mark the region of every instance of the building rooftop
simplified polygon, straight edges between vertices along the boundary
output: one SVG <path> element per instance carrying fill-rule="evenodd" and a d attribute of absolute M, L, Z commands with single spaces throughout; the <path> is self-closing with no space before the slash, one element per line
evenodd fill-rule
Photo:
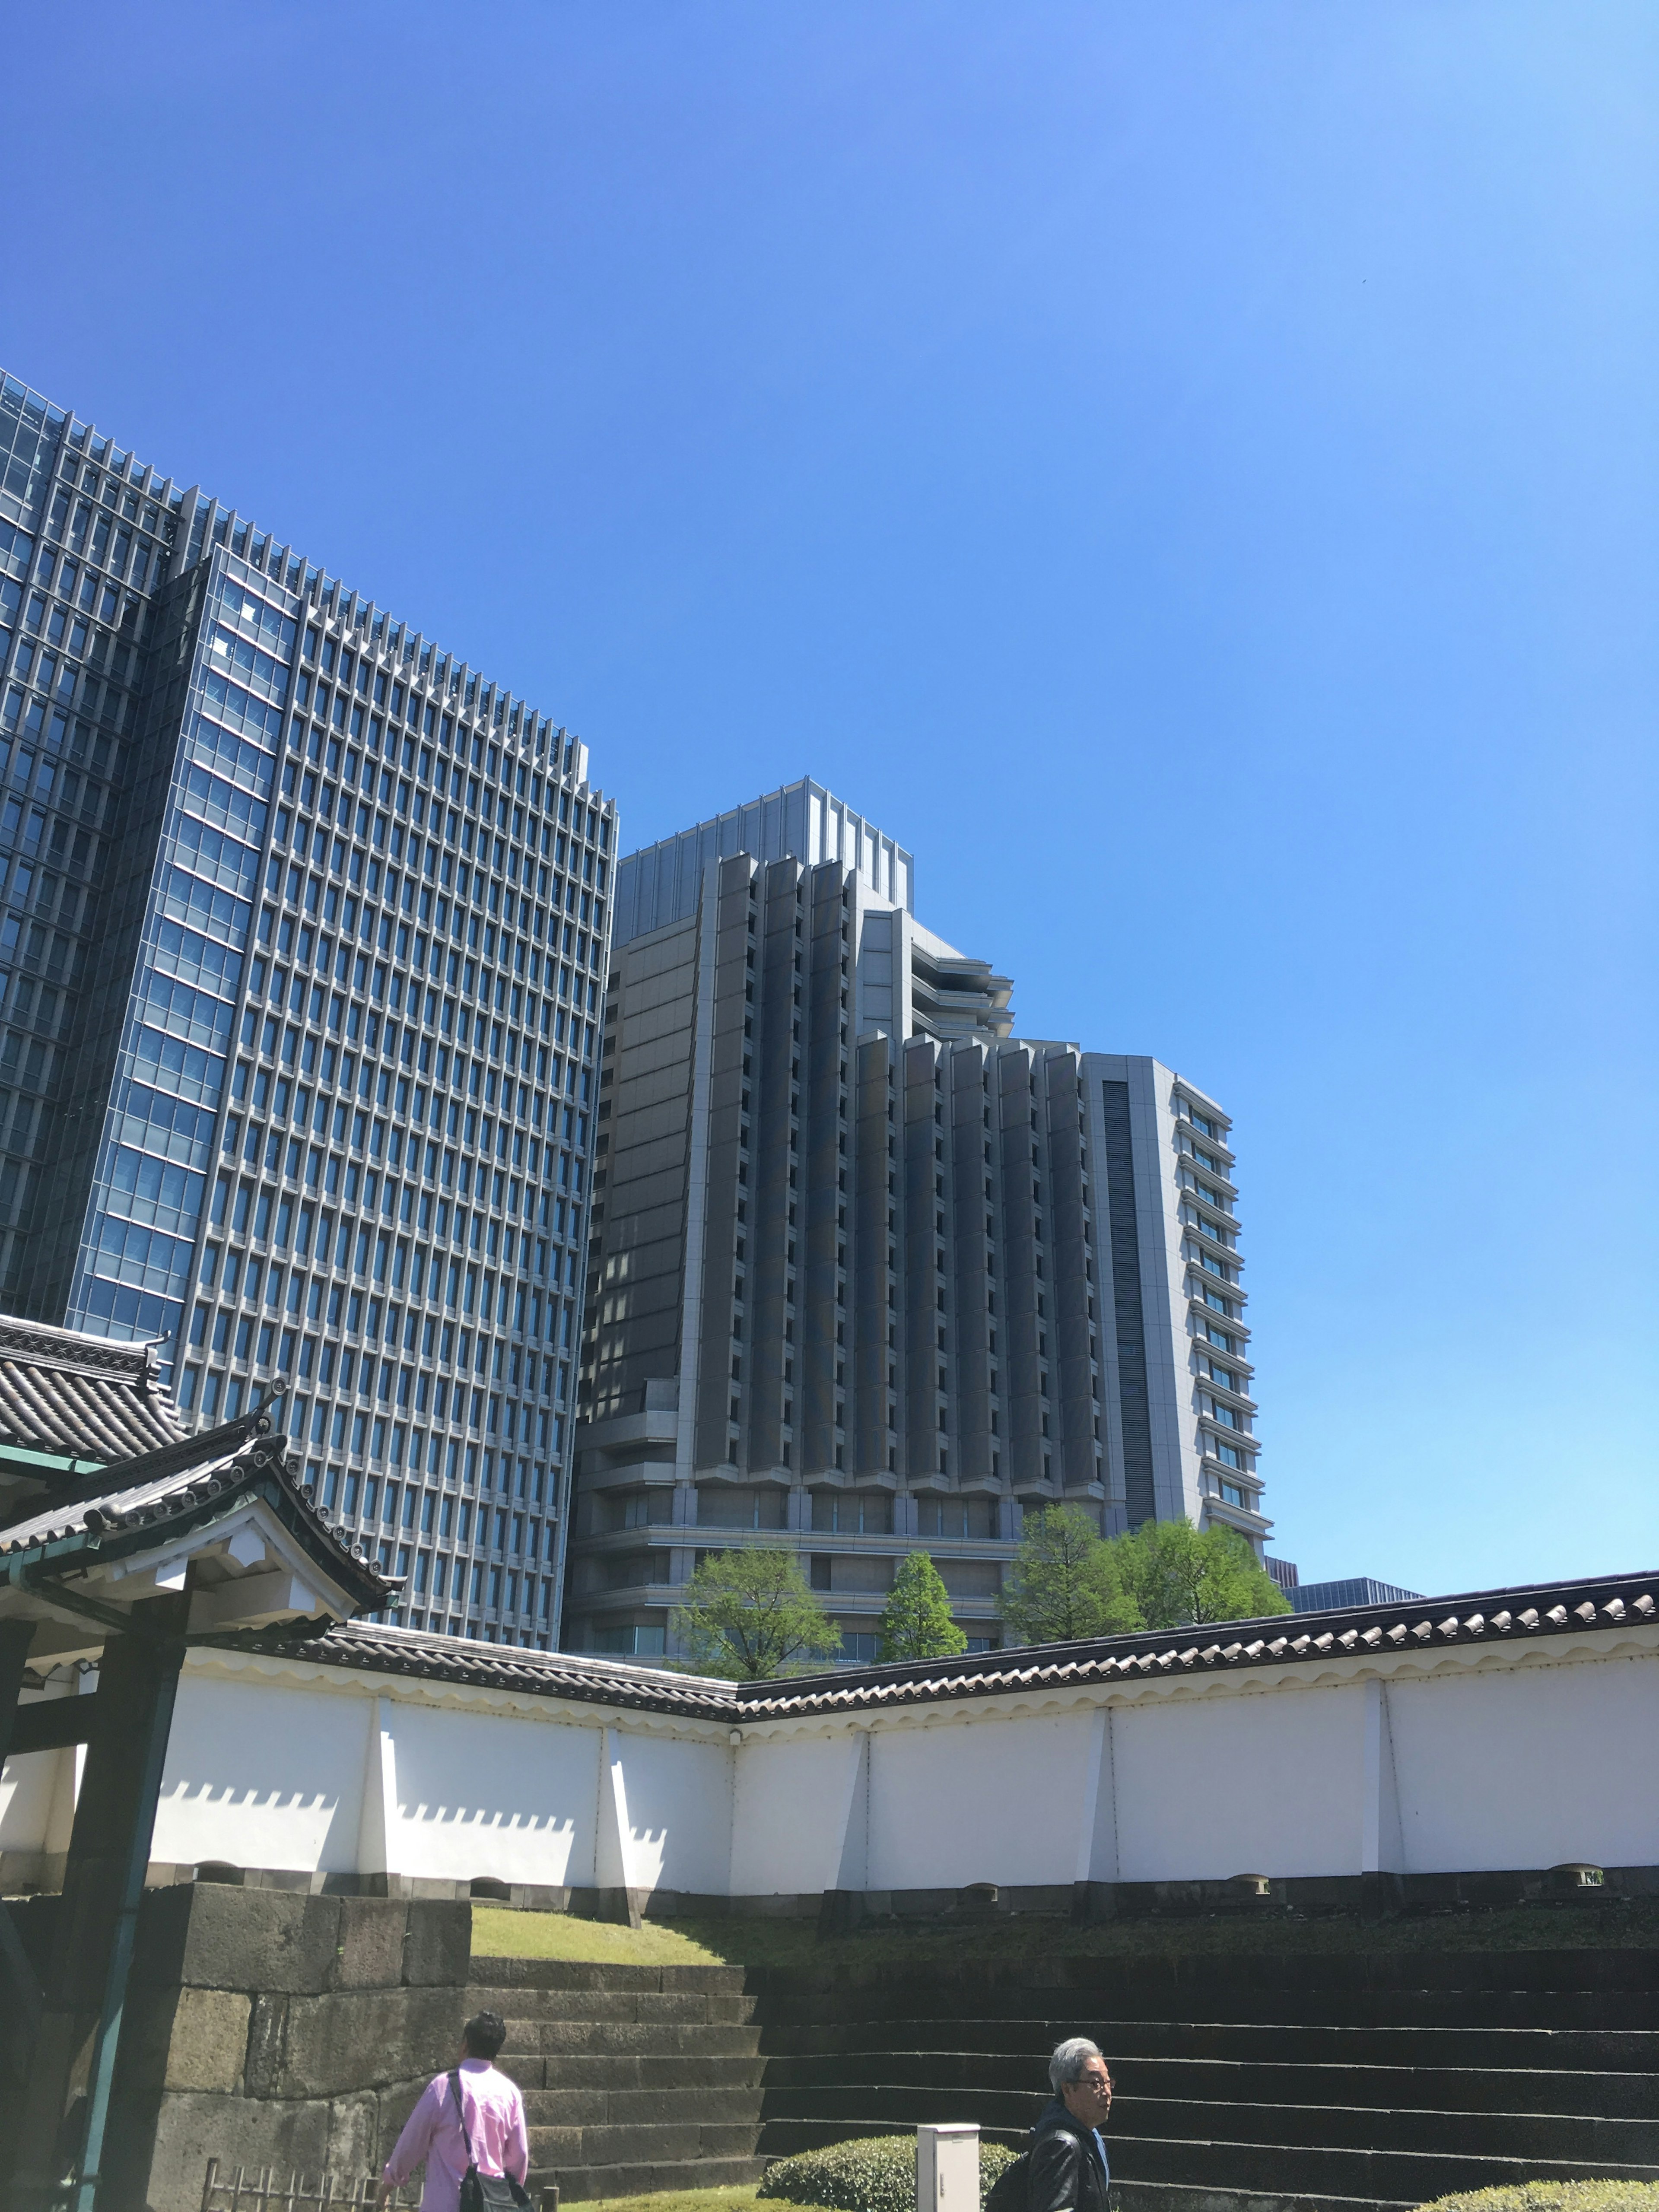
<path fill-rule="evenodd" d="M 811 778 L 801 781 L 687 828 L 623 857 L 617 865 L 613 906 L 613 947 L 687 918 L 695 910 L 708 862 L 744 852 L 763 864 L 793 856 L 808 867 L 838 860 L 864 878 L 876 895 L 895 907 L 914 911 L 914 860 L 909 852 Z"/>

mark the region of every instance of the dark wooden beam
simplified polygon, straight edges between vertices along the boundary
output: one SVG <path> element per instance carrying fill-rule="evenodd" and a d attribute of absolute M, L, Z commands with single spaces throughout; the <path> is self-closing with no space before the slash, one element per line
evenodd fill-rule
<path fill-rule="evenodd" d="M 96 1723 L 99 1697 L 95 1694 L 60 1697 L 17 1707 L 13 1722 L 8 1756 L 58 1749 L 91 1741 Z"/>
<path fill-rule="evenodd" d="M 21 1710 L 18 1700 L 35 1625 L 33 1620 L 9 1619 L 0 1622 L 0 1765 L 9 1753 L 15 1737 L 15 1717 Z"/>

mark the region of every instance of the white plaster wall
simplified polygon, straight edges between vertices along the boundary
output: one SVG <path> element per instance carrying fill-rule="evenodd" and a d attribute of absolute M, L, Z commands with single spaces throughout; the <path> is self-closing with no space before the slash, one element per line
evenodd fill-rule
<path fill-rule="evenodd" d="M 1069 1884 L 1074 1880 L 1084 1822 L 1091 1718 L 1088 1714 L 975 1721 L 969 1706 L 958 1706 L 947 1719 L 926 1726 L 902 1725 L 876 1729 L 871 1738 L 868 1887 L 873 1889 L 954 1887 L 984 1880 L 1002 1884 Z"/>
<path fill-rule="evenodd" d="M 47 1753 L 32 1753 L 0 1764 L 0 1854 L 11 1858 L 43 1852 L 60 1853 L 66 1850 L 85 1749 L 79 1746 Z M 96 1688 L 96 1673 L 82 1677 L 70 1694 L 93 1694 Z M 25 1708 L 47 1700 L 40 1692 L 24 1690 L 19 1702 Z M 55 1689 L 50 1696 L 64 1694 Z"/>
<path fill-rule="evenodd" d="M 396 1809 L 387 1824 L 386 1855 L 390 1870 L 411 1875 L 463 1881 L 483 1875 L 530 1884 L 592 1886 L 594 1879 L 595 1816 L 603 1729 L 544 1718 L 421 1705 L 391 1697 L 386 1702 L 394 1741 Z"/>
<path fill-rule="evenodd" d="M 364 1767 L 366 1698 L 252 1680 L 192 1675 L 187 1672 L 179 1681 L 151 1850 L 152 1859 L 181 1864 L 216 1859 L 246 1867 L 347 1872 L 356 1869 Z"/>
<path fill-rule="evenodd" d="M 1534 1656 L 1511 1668 L 1444 1672 L 1389 1685 L 1388 1700 L 1407 1871 L 1424 1872 L 1547 1867 L 1574 1860 L 1613 1866 L 1659 1863 L 1659 1655 L 1550 1663 Z"/>
<path fill-rule="evenodd" d="M 626 1850 L 629 1887 L 678 1890 L 723 1896 L 727 1893 L 731 1832 L 732 1753 L 726 1744 L 631 1734 L 623 1729 L 617 1732 L 625 1790 L 629 1831 Z"/>
<path fill-rule="evenodd" d="M 817 1893 L 837 1886 L 854 1790 L 860 1731 L 850 1729 L 799 1739 L 747 1738 L 736 1750 L 731 1852 L 731 1893 L 738 1896 Z M 857 1815 L 862 1827 L 862 1803 Z"/>
<path fill-rule="evenodd" d="M 40 1753 L 7 1761 L 0 1771 L 0 1853 L 34 1852 L 44 1850 L 60 1753 Z"/>
<path fill-rule="evenodd" d="M 271 1869 L 398 1874 L 463 1882 L 480 1875 L 553 1887 L 625 1880 L 629 1887 L 744 1895 L 1070 1883 L 1081 1876 L 1133 1881 L 1356 1874 L 1376 1867 L 1427 1872 L 1544 1867 L 1577 1857 L 1610 1865 L 1659 1864 L 1659 1651 L 1578 1657 L 1491 1645 L 1429 1673 L 1309 1684 L 1311 1672 L 1196 1681 L 1188 1688 L 1055 1711 L 1042 1690 L 992 1713 L 966 1700 L 928 1715 L 834 1716 L 815 1733 L 769 1735 L 650 1727 L 602 1710 L 465 1698 L 407 1678 L 187 1663 L 167 1759 L 152 1858 L 185 1865 L 211 1857 Z M 10 1860 L 65 1847 L 79 1753 L 66 1752 L 13 1761 L 0 1781 L 0 1844 Z"/>
<path fill-rule="evenodd" d="M 1325 1688 L 1282 1688 L 1255 1693 L 1151 1698 L 1114 1710 L 1113 1751 L 1119 1878 L 1126 1881 L 1224 1880 L 1243 1871 L 1284 1876 L 1356 1874 L 1363 1869 L 1365 1687 L 1359 1683 Z"/>

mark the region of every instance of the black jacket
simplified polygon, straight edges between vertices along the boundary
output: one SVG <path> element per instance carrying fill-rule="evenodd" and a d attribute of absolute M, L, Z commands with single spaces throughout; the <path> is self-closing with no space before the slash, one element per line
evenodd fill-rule
<path fill-rule="evenodd" d="M 1062 2100 L 1056 2096 L 1044 2109 L 1033 2130 L 1027 2188 L 1027 2212 L 1109 2212 L 1109 2171 L 1093 2131 L 1073 2120 Z"/>

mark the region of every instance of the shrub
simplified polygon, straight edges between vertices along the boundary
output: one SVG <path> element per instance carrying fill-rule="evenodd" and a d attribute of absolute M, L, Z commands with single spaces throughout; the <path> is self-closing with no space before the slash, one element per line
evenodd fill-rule
<path fill-rule="evenodd" d="M 1561 2182 L 1544 2181 L 1501 2186 L 1448 2196 L 1423 2209 L 1423 2212 L 1659 2212 L 1659 2183 L 1639 2183 L 1618 2179 Z"/>
<path fill-rule="evenodd" d="M 894 2136 L 857 2139 L 781 2160 L 769 2167 L 758 2190 L 758 2197 L 833 2209 L 831 2212 L 916 2212 L 915 2136 Z M 981 2204 L 989 2188 L 1018 2154 L 1003 2146 L 981 2141 L 980 2150 L 980 2194 Z"/>

